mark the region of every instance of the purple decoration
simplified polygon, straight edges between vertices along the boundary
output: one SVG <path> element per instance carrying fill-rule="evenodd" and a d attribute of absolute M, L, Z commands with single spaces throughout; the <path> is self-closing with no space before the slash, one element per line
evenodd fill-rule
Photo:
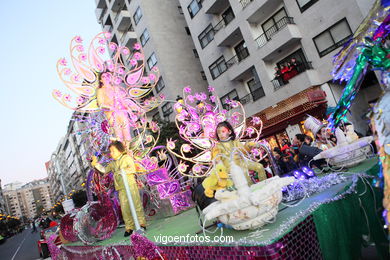
<path fill-rule="evenodd" d="M 149 185 L 154 185 L 163 183 L 170 180 L 169 179 L 167 172 L 167 169 L 165 168 L 161 168 L 157 170 L 148 174 L 147 176 L 147 180 Z"/>
<path fill-rule="evenodd" d="M 178 181 L 174 181 L 170 182 L 167 182 L 162 184 L 158 184 L 157 187 L 157 191 L 158 189 L 160 199 L 164 199 L 169 197 L 174 194 L 180 192 L 180 185 Z"/>
<path fill-rule="evenodd" d="M 140 234 L 136 233 L 133 233 L 130 238 L 133 246 L 134 254 L 134 258 L 139 259 L 137 258 L 146 259 L 161 259 L 161 254 L 159 251 L 158 247 L 151 241 L 144 236 Z"/>
<path fill-rule="evenodd" d="M 192 191 L 188 190 L 181 193 L 176 194 L 170 198 L 171 203 L 174 213 L 176 214 L 182 211 L 186 210 L 193 205 L 193 203 L 191 197 L 191 192 Z"/>
<path fill-rule="evenodd" d="M 303 167 L 301 168 L 304 174 L 309 178 L 314 177 L 315 175 L 313 170 L 307 167 Z"/>
<path fill-rule="evenodd" d="M 69 241 L 73 242 L 78 240 L 77 234 L 73 228 L 74 218 L 74 217 L 76 210 L 72 213 L 66 214 L 61 220 L 60 227 L 61 233 L 64 238 L 65 239 Z"/>

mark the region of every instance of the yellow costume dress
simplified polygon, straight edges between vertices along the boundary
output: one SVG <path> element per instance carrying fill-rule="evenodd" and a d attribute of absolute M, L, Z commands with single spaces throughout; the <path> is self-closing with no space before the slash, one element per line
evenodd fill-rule
<path fill-rule="evenodd" d="M 238 140 L 230 140 L 228 141 L 222 141 L 216 144 L 212 151 L 212 159 L 216 159 L 218 162 L 220 159 L 226 168 L 227 172 L 230 172 L 230 163 L 231 157 L 230 155 L 233 149 L 233 148 L 237 148 L 249 159 L 249 152 L 255 143 L 249 142 L 244 145 Z M 258 173 L 259 182 L 266 179 L 266 174 L 263 165 L 259 163 L 249 160 L 243 160 L 243 158 L 239 156 L 234 156 L 233 158 L 235 163 L 239 166 L 243 168 L 244 172 L 247 173 L 249 169 Z M 253 182 L 250 178 L 248 174 L 245 174 L 249 185 L 253 184 Z M 225 156 L 220 156 L 221 153 Z"/>
<path fill-rule="evenodd" d="M 137 183 L 135 178 L 135 174 L 136 168 L 133 160 L 128 154 L 122 154 L 118 159 L 111 162 L 105 167 L 99 164 L 96 164 L 95 168 L 103 173 L 113 172 L 114 176 L 114 180 L 115 188 L 118 191 L 121 208 L 122 215 L 125 223 L 126 230 L 134 230 L 135 226 L 131 212 L 122 176 L 121 175 L 121 170 L 124 169 L 126 173 L 128 183 L 130 188 L 131 194 L 138 218 L 138 220 L 141 226 L 146 226 L 146 222 L 143 208 L 139 192 Z"/>

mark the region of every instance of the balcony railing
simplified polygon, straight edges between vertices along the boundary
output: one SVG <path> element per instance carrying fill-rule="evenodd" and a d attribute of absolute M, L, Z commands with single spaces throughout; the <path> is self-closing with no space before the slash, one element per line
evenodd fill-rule
<path fill-rule="evenodd" d="M 286 77 L 283 75 L 280 76 L 280 77 L 272 79 L 271 81 L 274 87 L 274 91 L 278 90 L 279 89 L 288 84 L 289 84 L 289 82 L 288 80 L 293 78 L 303 72 L 307 70 L 313 69 L 311 60 L 307 62 L 304 62 L 296 66 L 295 71 L 295 75 L 291 77 Z"/>
<path fill-rule="evenodd" d="M 239 100 L 242 105 L 244 105 L 252 101 L 254 102 L 255 101 L 264 96 L 265 96 L 265 94 L 262 86 L 260 82 L 258 82 L 254 84 L 259 86 L 253 91 L 241 98 Z"/>
<path fill-rule="evenodd" d="M 267 42 L 271 40 L 271 37 L 283 28 L 288 24 L 295 24 L 293 18 L 291 17 L 287 17 L 287 16 L 282 18 L 271 27 L 267 30 L 261 35 L 257 38 L 255 40 L 257 43 L 259 47 L 260 47 L 264 46 Z"/>
<path fill-rule="evenodd" d="M 114 23 L 116 23 L 120 15 L 121 11 L 118 11 L 115 16 L 114 19 Z"/>
<path fill-rule="evenodd" d="M 101 14 L 100 18 L 99 19 L 99 20 L 103 19 L 106 14 L 108 10 L 106 7 Z"/>
<path fill-rule="evenodd" d="M 124 33 L 123 33 L 120 39 L 120 42 L 123 43 L 125 42 L 123 42 L 127 34 L 127 32 L 134 32 L 134 29 L 131 23 L 129 27 Z"/>
<path fill-rule="evenodd" d="M 215 35 L 218 31 L 219 31 L 224 27 L 228 25 L 233 19 L 234 21 L 235 16 L 234 15 L 232 16 L 227 16 L 219 21 L 213 28 L 214 32 Z"/>
<path fill-rule="evenodd" d="M 250 4 L 250 3 L 254 1 L 255 0 L 241 0 L 240 2 L 242 6 L 242 8 L 244 8 Z"/>
<path fill-rule="evenodd" d="M 250 93 L 252 96 L 253 101 L 255 101 L 259 99 L 264 96 L 265 96 L 265 93 L 263 88 L 260 82 L 254 84 L 259 86 L 257 87 L 259 88 L 257 88 Z"/>
<path fill-rule="evenodd" d="M 233 56 L 233 57 L 226 61 L 226 66 L 229 68 L 235 64 L 240 62 L 249 56 L 249 53 L 247 48 L 244 48 L 243 50 L 237 53 L 237 55 Z"/>
<path fill-rule="evenodd" d="M 250 102 L 251 100 L 251 94 L 247 94 L 247 95 L 241 98 L 239 99 L 241 100 L 239 100 L 242 105 L 244 105 Z"/>

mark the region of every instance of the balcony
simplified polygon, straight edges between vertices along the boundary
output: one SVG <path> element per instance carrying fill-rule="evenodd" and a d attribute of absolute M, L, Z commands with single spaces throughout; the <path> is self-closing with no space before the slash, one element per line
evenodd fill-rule
<path fill-rule="evenodd" d="M 298 44 L 302 38 L 302 36 L 297 26 L 293 23 L 293 19 L 290 17 L 284 17 L 273 26 L 264 33 L 257 38 L 255 40 L 259 46 L 258 50 L 258 54 L 260 58 L 267 62 L 271 62 L 277 58 L 284 49 L 290 49 L 294 47 L 294 45 Z M 266 44 L 270 41 L 272 41 L 272 44 Z"/>
<path fill-rule="evenodd" d="M 243 7 L 242 15 L 241 16 L 245 17 L 248 22 L 251 23 L 258 24 L 262 22 L 263 22 L 267 15 L 269 15 L 273 13 L 283 4 L 283 0 L 271 0 L 273 1 L 265 0 L 258 0 L 254 1 L 246 0 L 248 1 L 243 0 L 241 1 L 241 5 L 246 7 Z"/>
<path fill-rule="evenodd" d="M 133 45 L 137 42 L 137 34 L 133 31 L 135 30 L 130 30 L 123 34 L 120 40 L 122 45 L 128 47 L 130 50 L 133 49 Z M 130 28 L 132 29 L 132 27 Z"/>
<path fill-rule="evenodd" d="M 228 69 L 228 73 L 230 81 L 231 80 L 240 80 L 246 77 L 251 74 L 251 68 L 253 65 L 253 61 L 246 59 L 250 56 L 248 51 L 246 47 L 244 49 L 228 60 L 226 61 L 226 65 Z"/>
<path fill-rule="evenodd" d="M 103 9 L 96 9 L 95 12 L 96 18 L 99 22 L 100 24 L 101 22 L 101 21 L 106 14 L 107 12 L 107 8 Z"/>
<path fill-rule="evenodd" d="M 101 9 L 102 8 L 106 7 L 106 1 L 104 0 L 95 0 L 95 1 L 97 8 Z"/>
<path fill-rule="evenodd" d="M 223 11 L 230 5 L 228 0 L 206 0 L 204 1 L 203 1 L 202 5 L 204 9 L 206 14 L 219 14 Z"/>
<path fill-rule="evenodd" d="M 273 36 L 278 32 L 289 24 L 295 24 L 293 18 L 291 17 L 283 17 L 278 21 L 270 28 L 257 38 L 255 40 L 258 45 L 260 48 L 264 46 L 268 41 L 271 41 L 272 37 Z"/>
<path fill-rule="evenodd" d="M 130 13 L 126 10 L 121 10 L 123 11 L 118 12 L 115 18 L 114 19 L 114 23 L 117 24 L 117 29 L 120 31 L 126 31 L 131 23 Z"/>
<path fill-rule="evenodd" d="M 318 76 L 317 71 L 312 68 L 312 62 L 308 61 L 309 62 L 304 62 L 298 66 L 293 75 L 286 77 L 281 76 L 280 78 L 271 80 L 271 82 L 274 88 L 274 92 L 284 87 L 293 86 L 292 88 L 285 88 L 285 90 L 292 90 L 296 93 L 289 93 L 293 95 L 307 88 L 316 85 L 320 85 L 321 83 Z"/>
<path fill-rule="evenodd" d="M 107 25 L 103 27 L 103 31 L 107 32 L 111 32 L 110 33 L 113 31 L 113 27 L 109 25 Z"/>
<path fill-rule="evenodd" d="M 241 4 L 243 9 L 247 7 L 250 3 L 254 1 L 255 0 L 240 0 L 240 4 Z"/>
<path fill-rule="evenodd" d="M 124 0 L 111 0 L 111 3 L 108 5 L 110 5 L 110 9 L 115 12 L 119 12 L 123 8 L 125 4 Z"/>

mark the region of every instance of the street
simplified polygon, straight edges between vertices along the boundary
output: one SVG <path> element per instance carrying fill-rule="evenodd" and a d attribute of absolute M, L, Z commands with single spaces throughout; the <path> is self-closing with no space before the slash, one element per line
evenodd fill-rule
<path fill-rule="evenodd" d="M 36 233 L 31 233 L 31 229 L 27 229 L 22 232 L 7 239 L 4 243 L 0 245 L 0 259 L 5 260 L 19 260 L 36 259 L 40 259 L 37 246 L 37 242 L 40 238 L 39 231 L 40 229 L 38 228 Z"/>

